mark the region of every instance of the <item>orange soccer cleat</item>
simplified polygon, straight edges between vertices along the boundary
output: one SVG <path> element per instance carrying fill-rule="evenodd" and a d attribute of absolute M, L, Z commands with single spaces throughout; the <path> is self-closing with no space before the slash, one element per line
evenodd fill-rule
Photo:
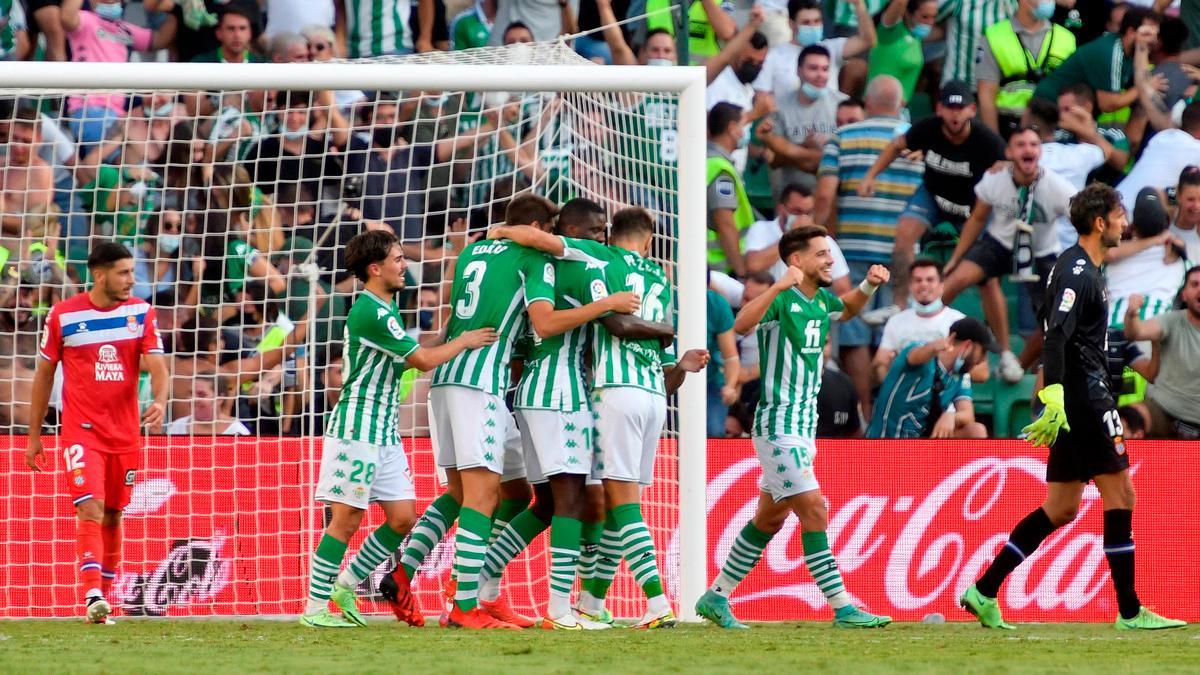
<path fill-rule="evenodd" d="M 517 613 L 511 608 L 505 599 L 502 596 L 491 602 L 480 600 L 479 605 L 485 612 L 495 619 L 515 626 L 522 629 L 533 627 L 538 622 L 533 619 Z"/>
<path fill-rule="evenodd" d="M 487 629 L 520 630 L 518 626 L 494 618 L 480 607 L 464 612 L 455 604 L 448 616 L 448 626 L 452 627 L 472 629 Z"/>
<path fill-rule="evenodd" d="M 449 618 L 451 611 L 455 608 L 454 598 L 456 591 L 456 577 L 450 576 L 446 582 L 444 588 L 444 595 L 442 605 L 442 609 L 439 618 L 439 625 L 443 628 L 449 627 Z"/>
<path fill-rule="evenodd" d="M 403 622 L 414 627 L 424 627 L 425 620 L 411 591 L 409 579 L 403 566 L 397 566 L 390 576 L 391 583 L 380 585 L 380 594 L 388 603 L 398 621 Z"/>

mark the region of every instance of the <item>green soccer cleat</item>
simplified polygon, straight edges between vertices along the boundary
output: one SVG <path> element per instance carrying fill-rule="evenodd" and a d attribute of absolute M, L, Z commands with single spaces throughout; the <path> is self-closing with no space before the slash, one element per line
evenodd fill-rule
<path fill-rule="evenodd" d="M 730 608 L 728 599 L 708 589 L 697 602 L 695 606 L 696 613 L 719 627 L 725 629 L 744 630 L 750 628 L 736 619 Z"/>
<path fill-rule="evenodd" d="M 365 619 L 357 607 L 357 599 L 354 590 L 343 586 L 339 583 L 335 583 L 330 598 L 334 603 L 342 612 L 344 618 L 353 624 L 364 627 L 367 625 Z"/>
<path fill-rule="evenodd" d="M 835 610 L 835 617 L 833 623 L 834 627 L 843 628 L 880 628 L 886 626 L 892 622 L 892 617 L 883 615 L 875 615 L 850 605 Z"/>
<path fill-rule="evenodd" d="M 960 605 L 968 612 L 976 617 L 984 628 L 998 628 L 1006 630 L 1016 630 L 1015 626 L 1007 623 L 1002 619 L 998 603 L 994 598 L 988 598 L 978 591 L 975 585 L 971 585 L 964 593 L 960 600 Z"/>
<path fill-rule="evenodd" d="M 1135 617 L 1131 619 L 1125 619 L 1119 616 L 1114 624 L 1117 630 L 1160 630 L 1184 627 L 1188 624 L 1181 620 L 1169 619 L 1155 613 L 1143 606 Z"/>
<path fill-rule="evenodd" d="M 310 615 L 303 615 L 300 619 L 301 625 L 314 628 L 352 628 L 356 625 L 347 621 L 326 609 L 324 609 L 317 613 Z"/>

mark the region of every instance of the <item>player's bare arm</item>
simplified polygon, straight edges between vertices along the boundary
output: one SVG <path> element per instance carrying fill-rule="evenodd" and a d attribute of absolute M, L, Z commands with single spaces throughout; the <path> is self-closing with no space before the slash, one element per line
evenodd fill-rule
<path fill-rule="evenodd" d="M 1133 294 L 1128 299 L 1128 304 L 1124 319 L 1124 333 L 1128 339 L 1138 341 L 1146 340 L 1155 341 L 1162 339 L 1162 326 L 1155 318 L 1143 322 L 1140 318 L 1140 311 L 1144 302 L 1144 297 L 1140 294 Z"/>
<path fill-rule="evenodd" d="M 612 314 L 599 319 L 600 323 L 611 333 L 618 338 L 627 339 L 657 339 L 669 345 L 675 334 L 675 328 L 670 324 L 662 322 L 655 322 L 642 319 L 632 314 Z"/>
<path fill-rule="evenodd" d="M 497 341 L 498 337 L 496 331 L 492 328 L 483 328 L 465 332 L 454 339 L 439 345 L 431 347 L 420 347 L 407 357 L 407 363 L 421 371 L 429 371 L 449 361 L 463 351 L 487 346 Z"/>
<path fill-rule="evenodd" d="M 841 321 L 846 321 L 858 315 L 865 306 L 878 287 L 890 281 L 890 271 L 882 265 L 872 265 L 868 270 L 866 278 L 860 285 L 839 297 L 845 307 L 839 319 Z"/>
<path fill-rule="evenodd" d="M 735 318 L 734 329 L 739 335 L 744 335 L 754 330 L 765 314 L 772 303 L 779 294 L 794 286 L 799 286 L 804 281 L 804 273 L 800 268 L 790 265 L 783 275 L 763 294 L 744 305 Z"/>
<path fill-rule="evenodd" d="M 630 314 L 640 308 L 640 298 L 632 292 L 624 291 L 607 296 L 600 300 L 589 303 L 580 307 L 562 310 L 555 310 L 550 302 L 546 301 L 533 302 L 527 309 L 531 324 L 539 337 L 543 339 L 555 336 L 599 318 L 608 313 Z"/>
<path fill-rule="evenodd" d="M 169 374 L 165 359 L 162 354 L 144 354 L 143 361 L 150 375 L 153 400 L 143 413 L 141 422 L 143 426 L 156 430 L 160 427 L 165 419 L 165 415 L 169 386 Z"/>
<path fill-rule="evenodd" d="M 56 367 L 57 363 L 44 358 L 39 358 L 33 381 L 30 404 L 29 427 L 25 459 L 27 467 L 36 472 L 41 472 L 44 461 L 44 452 L 41 439 L 42 423 L 46 415 Z"/>
<path fill-rule="evenodd" d="M 686 351 L 675 365 L 664 369 L 664 384 L 668 395 L 674 394 L 682 384 L 688 373 L 698 372 L 707 366 L 711 357 L 707 349 L 694 349 Z"/>
<path fill-rule="evenodd" d="M 488 233 L 488 239 L 507 239 L 522 246 L 535 249 L 556 257 L 561 257 L 565 252 L 565 244 L 559 236 L 548 233 L 530 225 L 516 225 L 514 226 L 501 226 L 493 227 Z"/>

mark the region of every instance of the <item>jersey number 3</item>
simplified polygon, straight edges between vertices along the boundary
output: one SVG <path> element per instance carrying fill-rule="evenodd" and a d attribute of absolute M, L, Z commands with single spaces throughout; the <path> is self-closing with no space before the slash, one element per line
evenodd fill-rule
<path fill-rule="evenodd" d="M 473 261 L 466 266 L 463 272 L 464 285 L 463 290 L 463 297 L 459 299 L 455 306 L 456 315 L 461 319 L 470 319 L 477 310 L 481 294 L 480 289 L 486 270 L 486 262 L 480 261 Z"/>

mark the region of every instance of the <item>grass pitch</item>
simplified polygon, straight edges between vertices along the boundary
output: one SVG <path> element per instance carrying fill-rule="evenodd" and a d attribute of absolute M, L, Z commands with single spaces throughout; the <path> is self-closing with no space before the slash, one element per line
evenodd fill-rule
<path fill-rule="evenodd" d="M 806 670 L 846 673 L 909 672 L 1118 672 L 1123 673 L 1200 672 L 1200 628 L 1150 633 L 1118 633 L 1109 625 L 1024 624 L 1015 632 L 986 631 L 973 624 L 897 624 L 881 630 L 839 630 L 823 623 L 757 624 L 749 631 L 724 631 L 705 624 L 648 632 L 619 629 L 603 632 L 575 633 L 528 631 L 523 633 L 454 631 L 436 628 L 408 629 L 384 621 L 357 630 L 319 631 L 288 622 L 250 621 L 125 620 L 114 626 L 92 626 L 73 621 L 0 621 L 0 673 L 223 673 L 227 672 L 484 673 L 733 673 L 737 672 L 782 673 Z"/>

